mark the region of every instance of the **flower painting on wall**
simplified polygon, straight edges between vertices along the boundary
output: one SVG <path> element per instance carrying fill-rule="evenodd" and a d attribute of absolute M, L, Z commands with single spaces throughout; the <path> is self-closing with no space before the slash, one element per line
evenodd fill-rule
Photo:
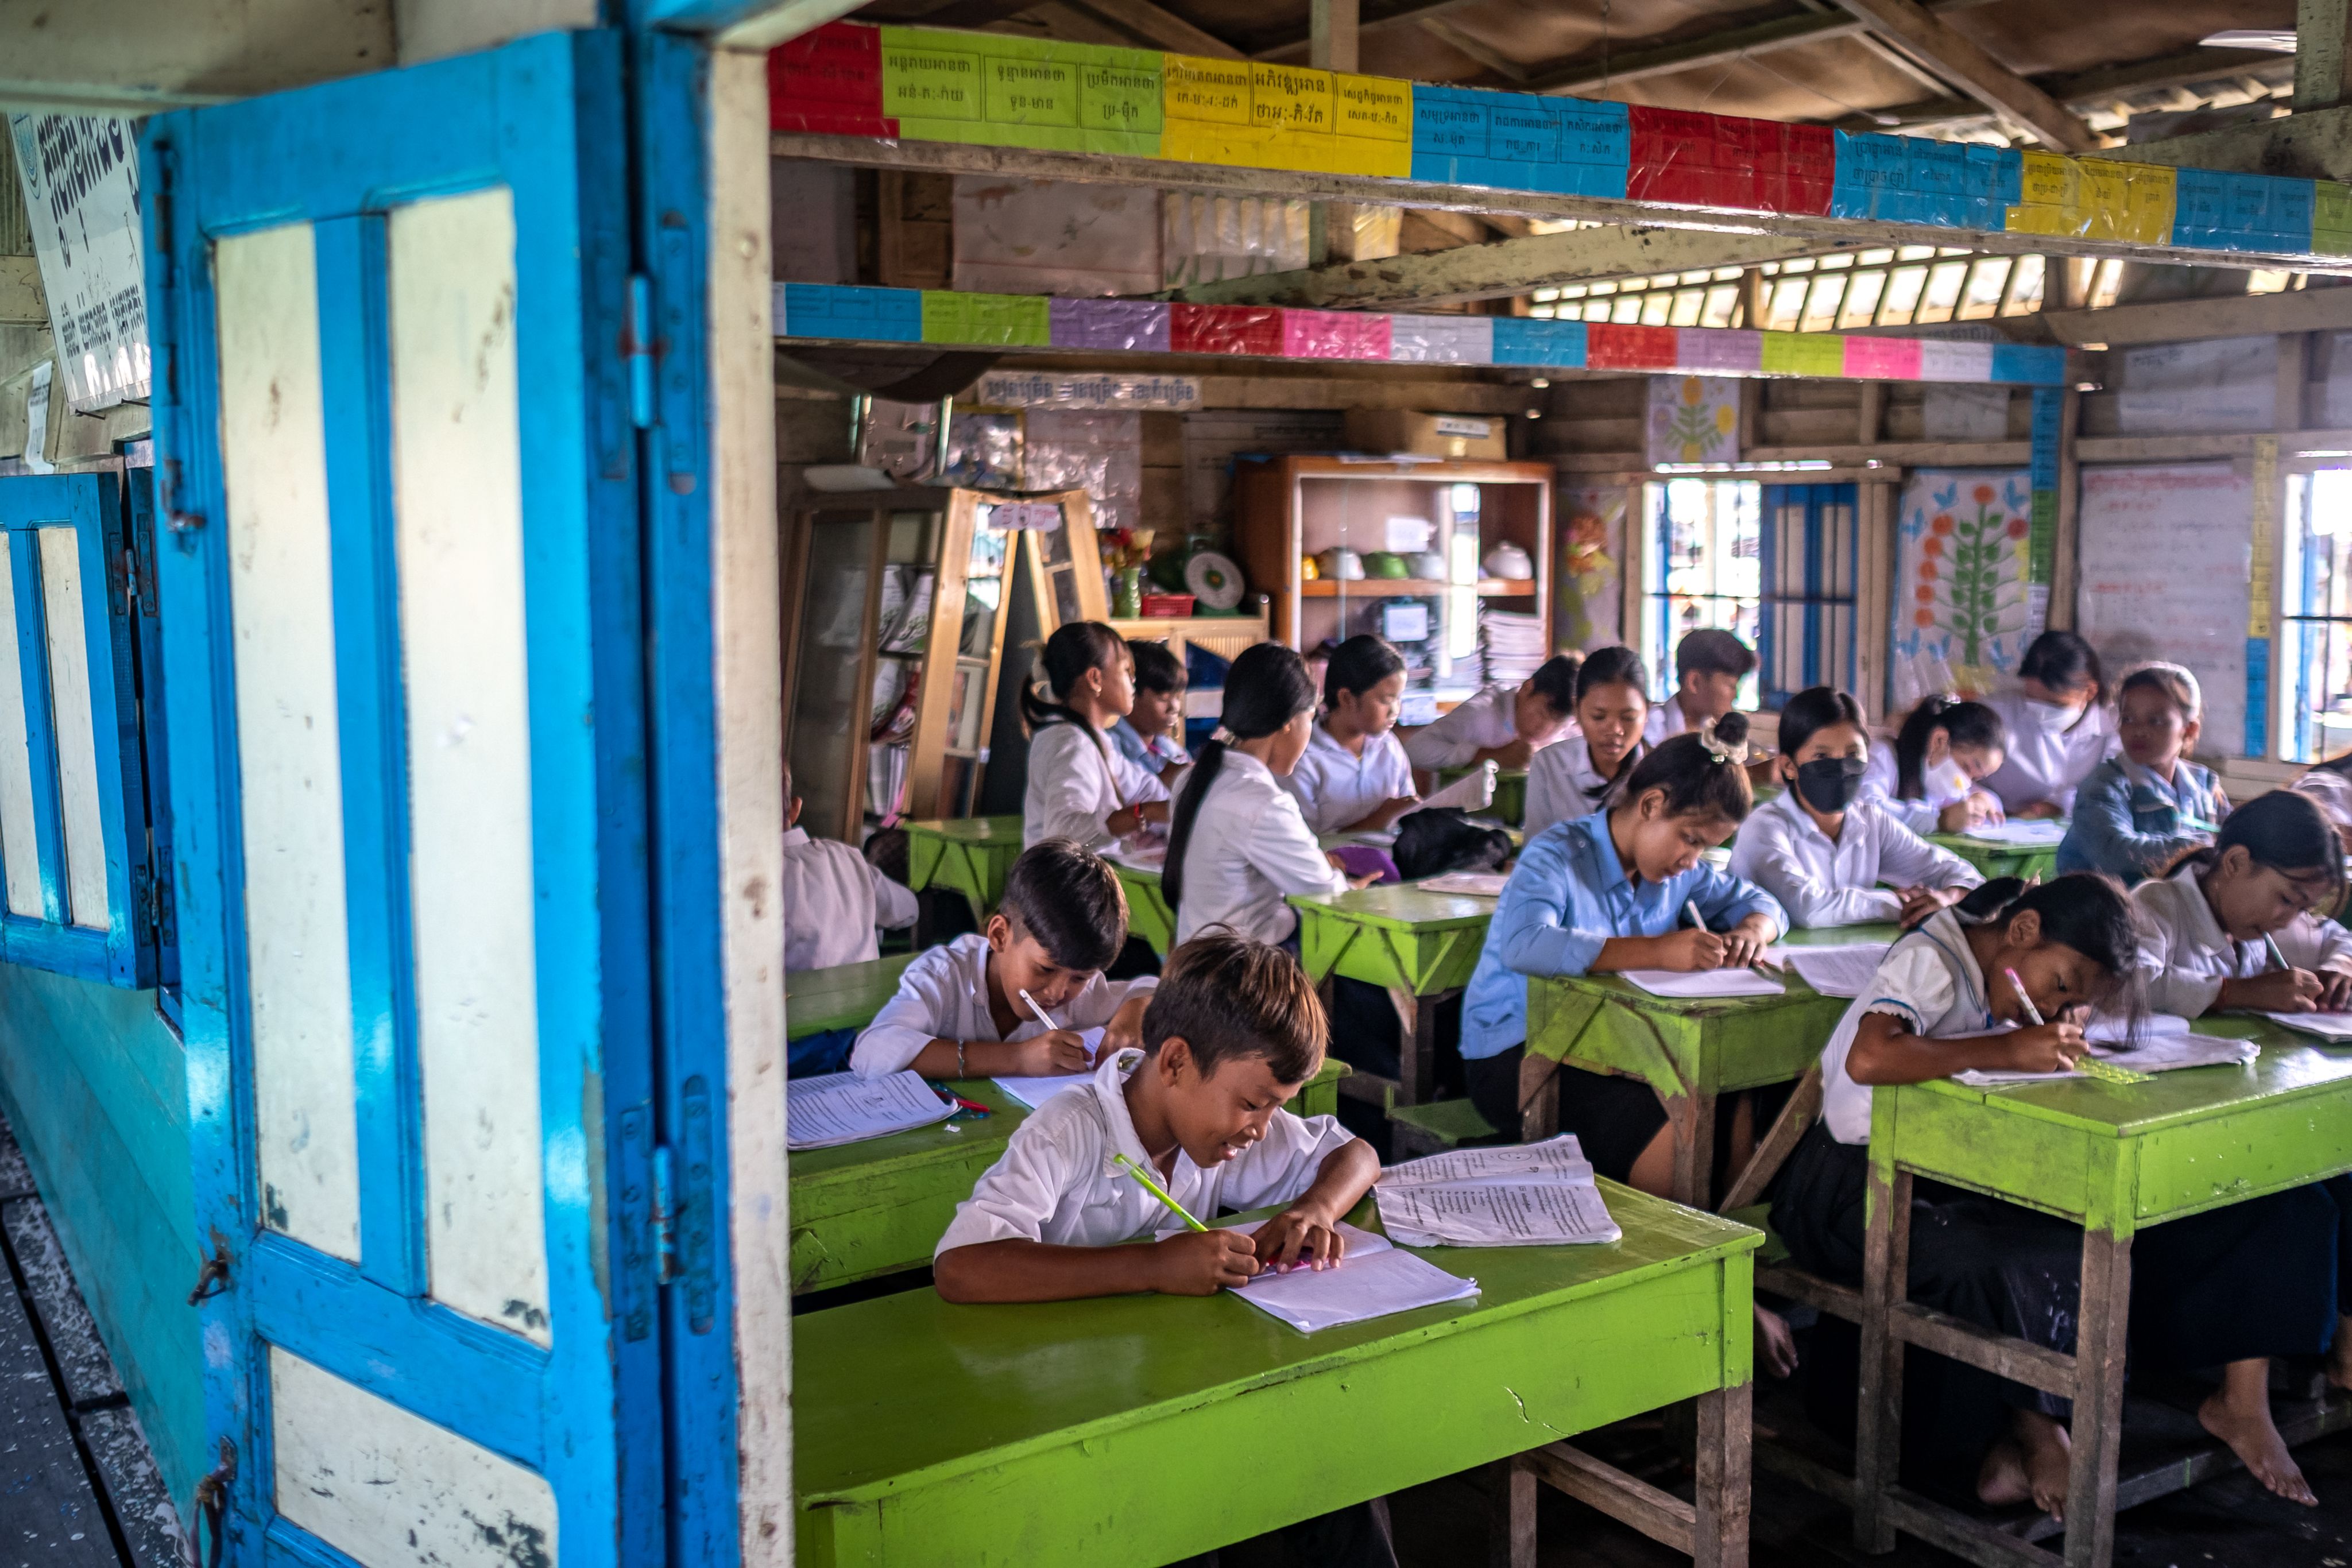
<path fill-rule="evenodd" d="M 1646 455 L 1651 465 L 1727 464 L 1738 461 L 1738 416 L 1741 382 L 1736 378 L 1685 376 L 1654 376 L 1649 382 Z"/>
<path fill-rule="evenodd" d="M 1916 470 L 1903 486 L 1899 504 L 1896 600 L 1892 619 L 1895 702 L 1900 708 L 1939 688 L 1984 695 L 2014 673 L 2024 648 L 2040 629 L 2043 596 L 2030 586 L 2031 512 L 2028 472 L 2018 470 Z"/>

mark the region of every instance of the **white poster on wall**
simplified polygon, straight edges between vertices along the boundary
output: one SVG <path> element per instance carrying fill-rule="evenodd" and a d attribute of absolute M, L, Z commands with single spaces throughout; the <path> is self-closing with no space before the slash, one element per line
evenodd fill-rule
<path fill-rule="evenodd" d="M 2268 336 L 2209 340 L 2126 349 L 2111 357 L 2118 431 L 2126 434 L 2265 431 L 2275 427 L 2277 339 Z"/>
<path fill-rule="evenodd" d="M 88 413 L 149 396 L 150 364 L 143 287 L 143 258 L 135 122 L 124 118 L 15 113 L 9 117 L 19 174 L 68 398 L 74 412 Z"/>
<path fill-rule="evenodd" d="M 1981 695 L 1994 690 L 2016 670 L 2025 646 L 2042 629 L 2036 597 L 2029 583 L 2031 497 L 2028 470 L 2021 469 L 1915 470 L 1905 481 L 1898 504 L 1895 594 L 1893 617 L 1894 696 L 1901 708 L 1938 689 Z"/>
<path fill-rule="evenodd" d="M 2210 755 L 2243 755 L 2252 505 L 2251 479 L 2224 462 L 2132 467 L 2085 467 L 2081 474 L 2079 629 L 2098 649 L 2111 681 L 2150 658 L 2178 662 L 2196 674 L 2202 688 L 2205 718 L 2197 750 Z"/>
<path fill-rule="evenodd" d="M 1650 465 L 1729 464 L 1738 461 L 1738 420 L 1742 382 L 1738 377 L 1654 376 L 1649 380 L 1645 453 Z"/>

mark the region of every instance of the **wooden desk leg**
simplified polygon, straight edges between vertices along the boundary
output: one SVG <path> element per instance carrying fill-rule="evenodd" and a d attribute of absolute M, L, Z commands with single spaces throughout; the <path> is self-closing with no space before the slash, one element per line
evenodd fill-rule
<path fill-rule="evenodd" d="M 1537 1568 L 1538 1515 L 1538 1477 L 1522 1456 L 1494 1462 L 1489 1468 L 1488 1534 L 1490 1568 Z"/>
<path fill-rule="evenodd" d="M 1675 1144 L 1672 1197 L 1678 1202 L 1705 1211 L 1712 1208 L 1712 1168 L 1715 1147 L 1716 1094 L 1704 1091 L 1693 1092 L 1679 1101 L 1668 1099 L 1666 1105 Z M 1681 1115 L 1675 1114 L 1678 1103 L 1684 1109 Z"/>
<path fill-rule="evenodd" d="M 2117 1238 L 2087 1227 L 2084 1232 L 2080 1311 L 2078 1320 L 2064 1556 L 2068 1568 L 2107 1568 L 2112 1560 L 2130 1291 L 2130 1235 Z"/>
<path fill-rule="evenodd" d="M 1897 1168 L 1889 1182 L 1874 1161 L 1869 1176 L 1857 1427 L 1853 1538 L 1858 1550 L 1873 1553 L 1890 1552 L 1895 1544 L 1895 1529 L 1884 1513 L 1883 1501 L 1898 1480 L 1902 1437 L 1904 1345 L 1892 1333 L 1892 1313 L 1907 1295 L 1907 1259 L 1913 1178 L 1910 1172 Z"/>
<path fill-rule="evenodd" d="M 1706 1394 L 1698 1398 L 1693 1557 L 1694 1568 L 1746 1568 L 1748 1553 L 1751 1495 L 1752 1384 Z"/>
<path fill-rule="evenodd" d="M 1433 996 L 1416 996 L 1412 999 L 1411 1037 L 1401 1042 L 1404 1055 L 1400 1064 L 1400 1103 L 1405 1104 L 1425 1104 L 1434 1095 L 1434 1071 L 1438 1030 L 1438 998 Z"/>

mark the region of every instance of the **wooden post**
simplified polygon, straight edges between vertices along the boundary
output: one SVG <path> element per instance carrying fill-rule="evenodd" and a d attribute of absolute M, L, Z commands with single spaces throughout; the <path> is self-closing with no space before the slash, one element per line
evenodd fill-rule
<path fill-rule="evenodd" d="M 2345 0 L 2298 0 L 2294 83 L 2292 108 L 2297 113 L 2332 107 L 2352 98 L 2352 4 Z"/>
<path fill-rule="evenodd" d="M 1867 716 L 1874 720 L 1885 717 L 1891 698 L 1888 661 L 1893 617 L 1900 612 L 1895 599 L 1895 555 L 1894 524 L 1899 470 L 1885 469 L 1882 477 L 1865 476 L 1857 483 L 1856 622 L 1856 694 Z"/>
<path fill-rule="evenodd" d="M 1716 1097 L 1712 1092 L 1696 1090 L 1665 1101 L 1675 1141 L 1672 1195 L 1676 1202 L 1704 1210 L 1712 1208 L 1712 1172 L 1715 1140 Z"/>
<path fill-rule="evenodd" d="M 2282 433 L 2300 432 L 2307 427 L 2306 394 L 2311 356 L 2312 335 L 2305 332 L 2290 332 L 2278 335 L 2273 428 Z"/>
<path fill-rule="evenodd" d="M 1694 1568 L 1745 1568 L 1748 1559 L 1751 1496 L 1752 1383 L 1702 1395 L 1696 1401 L 1696 1486 L 1692 1555 Z"/>
<path fill-rule="evenodd" d="M 2107 1568 L 2112 1559 L 2130 1293 L 2130 1235 L 2114 1236 L 2087 1226 L 2084 1232 L 2080 1307 L 2077 1332 L 2064 1560 L 2069 1568 Z"/>
<path fill-rule="evenodd" d="M 1488 1517 L 1488 1568 L 1536 1568 L 1538 1561 L 1538 1477 L 1522 1456 L 1496 1461 L 1489 1467 Z"/>
<path fill-rule="evenodd" d="M 2082 392 L 2070 386 L 2063 391 L 2062 400 L 2054 571 L 2044 629 L 2071 629 L 2075 625 L 2078 570 L 2078 523 L 2081 481 L 2078 440 L 2082 402 Z"/>
<path fill-rule="evenodd" d="M 1893 1312 L 1907 1296 L 1908 1231 L 1913 1183 L 1911 1173 L 1895 1167 L 1890 1175 L 1874 1157 L 1868 1180 L 1864 1298 L 1855 1458 L 1853 1539 L 1858 1549 L 1874 1554 L 1892 1551 L 1896 1532 L 1883 1506 L 1898 1479 L 1902 1437 L 1904 1343 L 1893 1333 Z"/>
<path fill-rule="evenodd" d="M 1764 324 L 1766 310 L 1765 276 L 1759 267 L 1750 267 L 1742 272 L 1738 286 L 1739 319 L 1738 325 L 1748 330 L 1759 329 Z"/>
<path fill-rule="evenodd" d="M 1359 0 L 1310 0 L 1309 64 L 1315 68 L 1353 74 L 1359 69 Z M 1308 266 L 1327 266 L 1336 249 L 1345 248 L 1352 259 L 1352 241 L 1345 247 L 1335 246 L 1332 236 L 1337 228 L 1352 225 L 1354 208 L 1351 203 L 1316 203 L 1309 214 Z"/>

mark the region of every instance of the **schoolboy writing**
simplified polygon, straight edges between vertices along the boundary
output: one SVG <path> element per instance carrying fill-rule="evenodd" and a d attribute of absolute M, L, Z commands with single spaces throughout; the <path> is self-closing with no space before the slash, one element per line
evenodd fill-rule
<path fill-rule="evenodd" d="M 1578 672 L 1583 661 L 1580 653 L 1555 654 L 1516 687 L 1493 683 L 1411 736 L 1403 744 L 1412 767 L 1429 773 L 1493 760 L 1505 769 L 1528 769 L 1538 751 L 1573 731 Z"/>
<path fill-rule="evenodd" d="M 919 954 L 902 974 L 898 990 L 857 1040 L 849 1065 L 868 1078 L 911 1068 L 928 1077 L 1047 1076 L 1085 1071 L 1092 1065 L 1079 1031 L 1102 1026 L 1105 1051 L 1136 1044 L 1153 979 L 1148 977 L 1111 983 L 1101 973 L 1124 944 L 1128 918 L 1124 893 L 1108 864 L 1068 840 L 1047 840 L 1031 846 L 1013 863 L 1000 904 L 983 930 Z M 1023 994 L 1052 1021 L 1040 1020 Z"/>
<path fill-rule="evenodd" d="M 1059 627 L 1046 641 L 1038 659 L 1052 695 L 1049 700 L 1024 685 L 1020 695 L 1022 715 L 1031 728 L 1024 817 L 1024 841 L 1033 845 L 1047 838 L 1068 838 L 1086 850 L 1101 849 L 1140 831 L 1145 823 L 1167 821 L 1168 791 L 1157 775 L 1129 760 L 1106 737 L 1105 729 L 1128 715 L 1134 704 L 1133 664 L 1126 644 L 1111 628 L 1096 622 L 1077 622 Z"/>

